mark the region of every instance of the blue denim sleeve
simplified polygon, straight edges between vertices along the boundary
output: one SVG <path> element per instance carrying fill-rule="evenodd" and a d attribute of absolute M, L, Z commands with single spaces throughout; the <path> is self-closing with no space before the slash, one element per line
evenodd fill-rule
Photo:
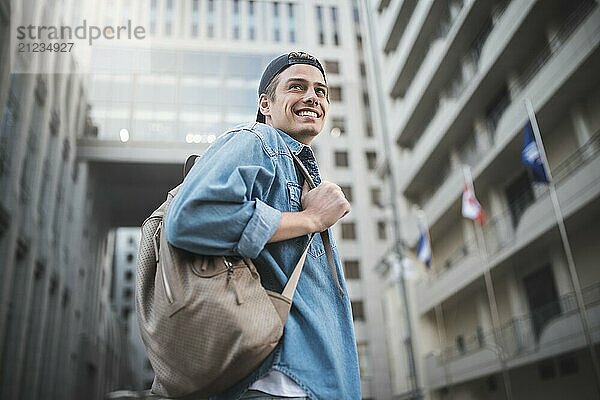
<path fill-rule="evenodd" d="M 231 132 L 220 138 L 193 167 L 171 204 L 165 223 L 165 232 L 169 243 L 176 247 L 199 254 L 210 255 L 238 255 L 255 259 L 278 227 L 281 217 L 281 211 L 275 209 L 263 201 L 270 190 L 275 178 L 275 163 L 264 151 L 260 140 L 254 133 L 247 131 Z"/>

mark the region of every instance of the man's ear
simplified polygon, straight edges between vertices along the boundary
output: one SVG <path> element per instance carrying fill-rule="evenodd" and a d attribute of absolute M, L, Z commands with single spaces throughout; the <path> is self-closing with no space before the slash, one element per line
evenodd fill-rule
<path fill-rule="evenodd" d="M 259 109 L 262 114 L 266 116 L 270 116 L 270 104 L 267 95 L 263 93 L 263 94 L 260 95 L 258 103 Z"/>

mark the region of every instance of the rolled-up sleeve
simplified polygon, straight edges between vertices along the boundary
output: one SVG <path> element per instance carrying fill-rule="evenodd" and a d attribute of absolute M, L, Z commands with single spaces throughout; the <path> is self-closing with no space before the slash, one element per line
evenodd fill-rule
<path fill-rule="evenodd" d="M 165 232 L 169 243 L 176 247 L 199 254 L 210 255 L 239 255 L 245 257 L 256 258 L 278 227 L 282 212 L 270 206 L 264 201 L 270 190 L 275 178 L 275 165 L 269 156 L 264 152 L 259 138 L 251 132 L 241 131 L 228 134 L 213 145 L 191 170 L 172 202 L 165 221 Z"/>
<path fill-rule="evenodd" d="M 255 258 L 273 235 L 281 219 L 281 212 L 271 207 L 257 199 L 254 213 L 245 228 L 238 243 L 238 253 L 246 257 Z"/>

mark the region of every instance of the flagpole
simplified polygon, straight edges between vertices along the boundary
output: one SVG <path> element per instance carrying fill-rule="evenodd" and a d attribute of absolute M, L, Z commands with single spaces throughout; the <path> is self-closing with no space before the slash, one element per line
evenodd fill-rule
<path fill-rule="evenodd" d="M 435 316 L 440 347 L 440 357 L 449 393 L 450 400 L 454 400 L 454 395 L 451 375 L 449 371 L 446 358 L 443 352 L 445 345 L 446 339 L 445 322 L 443 316 L 443 312 L 441 303 L 437 303 L 434 308 L 435 310 Z M 429 226 L 424 211 L 419 208 L 416 212 L 417 218 L 424 232 L 423 232 L 429 245 L 430 253 L 430 264 L 433 259 L 433 254 L 431 246 L 431 240 L 429 232 Z"/>
<path fill-rule="evenodd" d="M 445 325 L 441 303 L 437 303 L 435 307 L 436 324 L 438 329 L 438 334 L 441 350 L 440 357 L 442 364 L 446 380 L 446 383 L 449 390 L 450 400 L 454 399 L 453 389 L 451 377 L 448 368 L 445 355 L 443 354 L 443 350 L 445 347 L 446 336 Z"/>
<path fill-rule="evenodd" d="M 578 309 L 587 346 L 591 355 L 596 381 L 597 390 L 600 394 L 600 367 L 590 332 L 588 319 L 583 299 L 579 277 L 576 269 L 572 252 L 565 227 L 563 214 L 559 203 L 553 178 L 552 177 L 536 117 L 533 105 L 530 99 L 526 98 L 525 103 L 532 127 L 535 139 L 542 162 L 543 167 L 549 182 L 549 191 L 558 225 L 562 243 L 566 257 L 572 285 L 574 289 Z"/>
<path fill-rule="evenodd" d="M 499 349 L 497 353 L 500 362 L 506 396 L 508 400 L 512 400 L 512 389 L 509 375 L 506 364 L 504 351 L 505 347 L 500 331 L 500 321 L 496 298 L 488 263 L 489 259 L 485 238 L 481 225 L 472 220 L 472 222 L 476 235 L 476 242 L 484 268 L 484 278 L 488 300 L 492 318 L 492 329 L 494 333 L 495 346 Z M 471 191 L 475 196 L 474 186 L 470 168 L 469 166 L 463 166 L 463 172 L 465 177 L 465 181 Z"/>

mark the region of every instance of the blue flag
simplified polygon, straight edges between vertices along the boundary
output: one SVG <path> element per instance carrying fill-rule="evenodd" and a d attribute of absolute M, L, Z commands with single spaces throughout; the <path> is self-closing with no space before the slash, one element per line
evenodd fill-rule
<path fill-rule="evenodd" d="M 524 137 L 521 155 L 521 159 L 524 165 L 528 167 L 532 172 L 534 182 L 550 183 L 545 172 L 542 159 L 534 136 L 532 127 L 529 121 L 524 128 Z"/>
<path fill-rule="evenodd" d="M 430 266 L 432 255 L 431 247 L 426 229 L 425 230 L 423 226 L 419 226 L 420 233 L 417 246 L 417 258 L 426 265 L 428 269 Z"/>

